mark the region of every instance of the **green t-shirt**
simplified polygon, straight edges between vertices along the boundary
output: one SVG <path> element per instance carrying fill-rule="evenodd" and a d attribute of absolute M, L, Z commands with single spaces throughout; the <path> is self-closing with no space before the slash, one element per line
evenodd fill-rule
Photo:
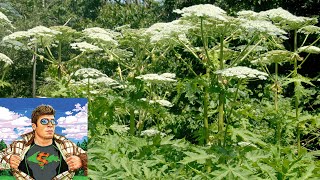
<path fill-rule="evenodd" d="M 60 152 L 59 151 L 53 144 L 48 146 L 39 146 L 35 144 L 28 151 L 24 160 L 26 161 L 29 173 L 32 176 L 37 180 L 50 180 L 58 174 L 60 170 L 63 159 Z"/>

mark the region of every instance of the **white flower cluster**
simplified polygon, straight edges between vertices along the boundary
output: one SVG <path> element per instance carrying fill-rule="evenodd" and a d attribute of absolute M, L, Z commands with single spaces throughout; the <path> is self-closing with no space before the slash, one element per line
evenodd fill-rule
<path fill-rule="evenodd" d="M 7 41 L 14 40 L 21 38 L 26 38 L 32 36 L 30 35 L 32 34 L 27 31 L 19 31 L 15 32 L 9 35 L 4 37 L 3 40 L 3 41 Z"/>
<path fill-rule="evenodd" d="M 126 133 L 130 128 L 126 126 L 128 125 L 123 125 L 113 124 L 110 126 L 110 129 L 118 133 L 123 134 L 121 133 Z"/>
<path fill-rule="evenodd" d="M 11 65 L 9 64 L 13 64 L 13 62 L 9 57 L 4 54 L 0 53 L 0 61 L 6 62 L 4 63 Z"/>
<path fill-rule="evenodd" d="M 176 78 L 176 74 L 172 73 L 164 73 L 160 75 L 164 77 L 166 78 L 170 78 L 172 79 Z"/>
<path fill-rule="evenodd" d="M 160 75 L 156 74 L 148 74 L 137 76 L 136 79 L 140 79 L 144 81 L 151 82 L 174 82 L 178 81 L 172 78 L 175 78 L 175 74 L 171 73 L 164 73 Z"/>
<path fill-rule="evenodd" d="M 258 78 L 262 80 L 266 80 L 268 75 L 268 74 L 248 67 L 240 66 L 236 66 L 238 67 L 226 68 L 228 69 L 219 70 L 214 73 L 219 74 L 223 75 L 221 76 L 232 77 L 236 77 L 241 79 L 248 78 Z"/>
<path fill-rule="evenodd" d="M 253 52 L 266 51 L 268 50 L 266 47 L 262 46 L 249 45 L 247 48 L 247 45 L 241 45 L 236 47 L 237 50 L 241 50 L 242 52 L 246 47 L 247 52 L 248 51 L 252 49 Z"/>
<path fill-rule="evenodd" d="M 304 52 L 314 54 L 320 54 L 320 48 L 319 48 L 315 46 L 304 46 L 299 48 L 298 47 L 298 52 Z"/>
<path fill-rule="evenodd" d="M 98 51 L 102 50 L 102 49 L 94 45 L 90 44 L 86 42 L 82 42 L 78 43 L 74 43 L 70 44 L 73 50 L 74 49 L 78 49 L 83 52 L 88 51 Z"/>
<path fill-rule="evenodd" d="M 259 13 L 249 10 L 242 10 L 244 11 L 240 11 L 236 14 L 240 17 L 250 19 L 257 19 L 257 18 L 259 14 Z"/>
<path fill-rule="evenodd" d="M 285 23 L 286 24 L 290 27 L 293 27 L 297 25 L 303 25 L 303 24 L 308 22 L 309 21 L 313 21 L 313 18 L 302 17 L 296 16 L 287 11 L 280 7 L 276 9 L 272 9 L 265 11 L 263 11 L 259 13 L 259 16 L 268 18 L 275 22 Z"/>
<path fill-rule="evenodd" d="M 3 20 L 10 24 L 11 24 L 11 21 L 6 17 L 8 16 L 4 15 L 1 11 L 0 14 L 0 21 L 2 19 Z"/>
<path fill-rule="evenodd" d="M 73 80 L 72 83 L 74 85 L 84 85 L 88 84 L 88 81 L 91 84 L 104 84 L 108 86 L 117 85 L 118 85 L 117 81 L 114 80 L 110 78 L 105 74 L 98 70 L 93 68 L 84 68 L 77 70 L 73 75 L 77 77 L 83 78 L 82 80 L 76 81 Z"/>
<path fill-rule="evenodd" d="M 145 98 L 141 98 L 140 100 L 148 102 L 151 104 L 157 103 L 161 105 L 162 106 L 167 107 L 171 107 L 174 105 L 172 103 L 166 100 L 148 100 Z"/>
<path fill-rule="evenodd" d="M 104 84 L 108 86 L 111 86 L 119 84 L 114 80 L 108 77 L 100 77 L 98 78 L 86 78 L 76 82 L 73 84 L 85 85 L 83 84 L 88 84 L 88 82 L 91 84 Z"/>
<path fill-rule="evenodd" d="M 21 38 L 28 38 L 32 36 L 48 36 L 50 37 L 57 34 L 61 34 L 61 32 L 53 30 L 49 28 L 42 26 L 38 26 L 33 28 L 26 31 L 18 31 L 13 33 L 9 35 L 4 37 L 3 40 L 4 41 L 10 41 L 15 40 Z"/>
<path fill-rule="evenodd" d="M 178 9 L 174 10 L 175 13 L 180 14 L 184 17 L 189 16 L 208 17 L 223 21 L 226 21 L 226 12 L 220 8 L 211 4 L 198 4 L 200 5 L 195 5 L 188 7 L 183 8 L 182 10 Z"/>
<path fill-rule="evenodd" d="M 254 144 L 249 142 L 245 142 L 241 141 L 243 142 L 238 142 L 237 144 L 242 147 L 249 146 L 256 148 L 258 147 Z"/>
<path fill-rule="evenodd" d="M 79 76 L 85 78 L 95 78 L 103 76 L 107 76 L 105 74 L 98 70 L 93 68 L 80 68 L 82 69 L 78 69 L 74 74 L 75 76 Z"/>
<path fill-rule="evenodd" d="M 51 29 L 44 26 L 37 26 L 33 28 L 28 30 L 29 33 L 31 33 L 31 35 L 41 35 L 43 36 L 48 35 L 52 35 L 61 34 L 61 32 L 54 30 Z"/>
<path fill-rule="evenodd" d="M 27 50 L 27 47 L 22 43 L 16 40 L 8 40 L 0 42 L 0 46 L 11 48 L 13 48 L 17 50 Z"/>
<path fill-rule="evenodd" d="M 148 130 L 141 131 L 141 136 L 145 136 L 152 137 L 158 134 L 162 135 L 160 136 L 165 136 L 166 134 L 161 132 L 157 130 L 152 129 L 148 129 Z"/>
<path fill-rule="evenodd" d="M 320 27 L 312 25 L 307 25 L 309 26 L 305 26 L 299 29 L 298 32 L 306 34 L 320 34 Z"/>
<path fill-rule="evenodd" d="M 153 43 L 155 43 L 161 40 L 164 40 L 169 39 L 176 35 L 181 41 L 188 42 L 186 35 L 187 31 L 192 28 L 192 26 L 185 24 L 183 24 L 181 20 L 174 20 L 174 21 L 166 23 L 158 23 L 154 24 L 147 29 L 146 30 L 143 34 L 144 35 L 150 35 L 151 37 L 150 41 Z"/>
<path fill-rule="evenodd" d="M 105 29 L 98 27 L 94 27 L 92 28 L 88 28 L 83 30 L 83 31 L 88 37 L 92 39 L 99 40 L 106 42 L 112 43 L 114 45 L 118 45 L 118 42 L 115 40 L 114 39 L 117 35 L 118 37 L 118 33 L 105 30 Z"/>
<path fill-rule="evenodd" d="M 288 38 L 283 35 L 287 34 L 285 31 L 279 28 L 270 22 L 269 21 L 261 20 L 253 20 L 241 19 L 242 23 L 241 22 L 241 27 L 242 27 L 251 33 L 258 31 L 258 32 L 265 33 L 272 36 L 278 36 L 284 39 L 286 39 Z"/>

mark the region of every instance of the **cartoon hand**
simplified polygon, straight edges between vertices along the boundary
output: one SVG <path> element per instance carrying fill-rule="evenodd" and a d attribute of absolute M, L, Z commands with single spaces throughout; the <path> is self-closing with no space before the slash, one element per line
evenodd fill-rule
<path fill-rule="evenodd" d="M 18 169 L 18 167 L 21 161 L 20 157 L 16 155 L 11 155 L 9 162 L 11 168 L 16 169 Z"/>
<path fill-rule="evenodd" d="M 80 158 L 77 156 L 74 155 L 69 157 L 66 159 L 66 162 L 70 170 L 76 170 L 80 168 L 81 166 L 82 168 L 82 163 Z"/>

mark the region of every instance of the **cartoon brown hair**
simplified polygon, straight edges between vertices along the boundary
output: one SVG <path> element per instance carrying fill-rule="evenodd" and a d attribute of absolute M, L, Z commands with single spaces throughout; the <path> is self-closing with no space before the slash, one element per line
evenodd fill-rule
<path fill-rule="evenodd" d="M 48 105 L 45 105 L 43 104 L 39 106 L 34 109 L 31 116 L 32 122 L 33 124 L 34 122 L 37 126 L 37 121 L 40 116 L 43 115 L 55 115 L 55 111 L 52 106 Z"/>

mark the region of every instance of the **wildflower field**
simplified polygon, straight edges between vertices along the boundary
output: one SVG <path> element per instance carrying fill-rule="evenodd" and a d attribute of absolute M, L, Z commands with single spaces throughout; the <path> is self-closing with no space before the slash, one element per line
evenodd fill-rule
<path fill-rule="evenodd" d="M 6 15 L 0 12 L 0 34 L 2 38 L 0 54 L 0 91 L 5 97 L 15 96 L 19 97 L 19 90 L 11 91 L 16 87 L 14 82 L 10 81 L 18 60 L 29 66 L 30 87 L 27 91 L 35 97 L 86 97 L 89 101 L 89 170 L 88 175 L 90 179 L 268 179 L 276 180 L 297 179 L 320 179 L 320 148 L 319 143 L 320 113 L 319 72 L 300 73 L 301 67 L 311 59 L 320 57 L 320 29 L 317 18 L 297 16 L 280 7 L 258 12 L 244 10 L 229 14 L 219 7 L 211 4 L 199 4 L 174 10 L 177 18 L 169 22 L 158 22 L 145 27 L 135 28 L 125 25 L 108 29 L 93 23 L 88 27 L 72 27 L 67 24 L 47 27 L 43 24 L 16 32 L 12 23 Z M 26 59 L 15 59 L 22 56 Z"/>

